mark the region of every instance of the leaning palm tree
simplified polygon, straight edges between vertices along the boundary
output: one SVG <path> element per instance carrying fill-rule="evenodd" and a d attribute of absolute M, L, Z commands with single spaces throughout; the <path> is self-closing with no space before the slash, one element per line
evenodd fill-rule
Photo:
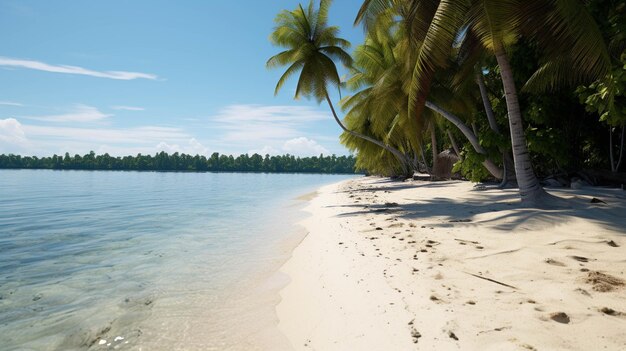
<path fill-rule="evenodd" d="M 554 87 L 565 82 L 579 82 L 585 79 L 592 80 L 603 75 L 607 70 L 610 63 L 606 47 L 598 28 L 580 0 L 540 0 L 534 1 L 514 0 L 365 0 L 357 16 L 356 22 L 372 23 L 372 19 L 393 8 L 397 16 L 408 15 L 404 22 L 411 24 L 410 32 L 417 54 L 411 82 L 409 111 L 420 117 L 430 90 L 435 72 L 445 68 L 451 46 L 457 45 L 460 39 L 474 37 L 476 45 L 486 52 L 496 57 L 504 90 L 508 113 L 516 176 L 522 201 L 529 203 L 541 202 L 547 195 L 541 187 L 533 170 L 525 136 L 519 100 L 507 51 L 522 35 L 531 38 L 537 42 L 543 50 L 546 62 L 531 80 L 535 84 Z"/>
<path fill-rule="evenodd" d="M 373 106 L 376 112 L 369 114 L 376 117 L 368 124 L 381 135 L 381 129 L 390 136 L 393 127 L 396 136 L 400 134 L 414 146 L 414 155 L 419 153 L 420 138 L 425 125 L 429 125 L 431 145 L 435 147 L 436 143 L 432 120 L 442 117 L 450 122 L 466 136 L 477 153 L 485 157 L 483 165 L 495 178 L 502 179 L 502 170 L 489 158 L 486 150 L 480 145 L 478 137 L 454 112 L 468 112 L 461 96 L 454 97 L 446 86 L 441 83 L 442 79 L 434 79 L 429 98 L 424 105 L 430 110 L 425 110 L 420 121 L 408 115 L 408 86 L 410 82 L 411 61 L 408 44 L 407 32 L 403 25 L 397 25 L 388 17 L 382 16 L 370 24 L 365 43 L 356 49 L 354 55 L 355 59 L 353 76 L 348 80 L 348 87 L 354 90 L 360 90 L 353 96 L 343 101 L 343 107 L 350 109 L 347 119 L 363 113 L 362 105 Z M 433 162 L 437 161 L 437 148 L 432 146 Z M 454 105 L 461 108 L 453 109 Z"/>
<path fill-rule="evenodd" d="M 267 62 L 267 67 L 288 66 L 287 70 L 280 78 L 275 89 L 275 95 L 292 75 L 300 72 L 295 94 L 296 100 L 302 96 L 315 98 L 319 102 L 326 100 L 337 123 L 346 133 L 375 144 L 393 154 L 401 163 L 406 165 L 406 157 L 398 150 L 380 141 L 368 136 L 348 129 L 338 116 L 329 95 L 328 89 L 329 85 L 340 90 L 341 82 L 334 59 L 348 67 L 352 66 L 352 58 L 345 50 L 351 46 L 347 40 L 338 37 L 339 27 L 328 25 L 328 11 L 332 0 L 320 0 L 319 9 L 315 9 L 311 0 L 306 10 L 300 5 L 293 11 L 284 10 L 278 14 L 275 20 L 276 26 L 270 37 L 271 42 L 275 45 L 288 49 L 270 58 Z"/>

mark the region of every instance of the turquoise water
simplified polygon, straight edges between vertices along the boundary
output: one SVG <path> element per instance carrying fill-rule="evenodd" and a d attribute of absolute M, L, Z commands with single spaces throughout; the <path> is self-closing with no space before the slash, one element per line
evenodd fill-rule
<path fill-rule="evenodd" d="M 324 185 L 346 179 L 351 176 L 271 174 L 110 172 L 25 170 L 0 170 L 0 343 L 2 350 L 160 349 L 171 350 L 242 348 L 245 337 L 271 321 L 271 317 L 259 318 L 259 314 L 271 314 L 272 308 L 259 309 L 257 304 L 275 302 L 276 284 L 267 278 L 288 255 L 296 231 L 293 223 L 303 215 L 296 197 Z"/>

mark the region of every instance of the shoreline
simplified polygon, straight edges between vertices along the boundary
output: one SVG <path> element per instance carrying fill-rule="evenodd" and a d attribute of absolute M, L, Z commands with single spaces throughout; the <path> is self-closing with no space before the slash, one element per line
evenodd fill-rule
<path fill-rule="evenodd" d="M 515 190 L 473 190 L 470 182 L 392 182 L 382 178 L 365 177 L 340 182 L 320 188 L 304 210 L 310 215 L 300 223 L 308 233 L 279 271 L 289 276 L 290 282 L 280 290 L 280 301 L 276 307 L 278 327 L 296 350 L 329 350 L 500 349 L 525 350 L 564 349 L 573 350 L 626 348 L 626 299 L 624 295 L 626 239 L 626 197 L 621 190 L 599 188 L 567 189 L 548 189 L 552 193 L 570 200 L 572 208 L 545 210 L 520 208 Z M 608 204 L 588 203 L 593 196 Z"/>

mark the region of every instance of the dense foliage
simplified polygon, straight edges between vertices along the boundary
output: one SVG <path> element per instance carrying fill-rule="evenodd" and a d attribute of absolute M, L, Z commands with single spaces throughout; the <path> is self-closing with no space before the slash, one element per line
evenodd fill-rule
<path fill-rule="evenodd" d="M 624 96 L 626 76 L 626 1 L 622 0 L 496 0 L 362 0 L 360 8 L 355 8 L 355 24 L 364 26 L 365 41 L 356 47 L 351 61 L 343 55 L 339 58 L 310 56 L 313 63 L 324 60 L 324 67 L 301 66 L 300 56 L 325 49 L 314 45 L 315 37 L 305 24 L 315 22 L 314 0 L 310 0 L 307 12 L 302 7 L 279 15 L 275 34 L 289 39 L 289 51 L 279 54 L 291 58 L 279 64 L 295 63 L 285 73 L 314 77 L 334 77 L 327 85 L 348 88 L 340 104 L 346 115 L 342 122 L 336 115 L 323 82 L 316 84 L 318 95 L 312 94 L 319 102 L 325 97 L 334 116 L 344 131 L 340 141 L 357 155 L 356 168 L 375 174 L 409 176 L 416 170 L 429 172 L 435 179 L 443 168 L 438 156 L 443 149 L 453 149 L 459 160 L 453 169 L 472 181 L 491 179 L 516 180 L 523 201 L 540 203 L 551 199 L 541 188 L 539 179 L 553 175 L 566 176 L 586 169 L 617 173 L 623 169 L 626 111 Z M 339 85 L 331 59 L 349 69 L 350 73 Z M 319 0 L 320 11 L 327 13 L 331 0 Z M 349 46 L 332 31 L 324 40 L 340 40 L 344 47 Z M 285 41 L 272 41 L 284 47 Z"/>
<path fill-rule="evenodd" d="M 135 156 L 113 157 L 108 154 L 96 155 L 93 151 L 83 156 L 78 155 L 70 156 L 69 152 L 62 156 L 54 155 L 50 157 L 23 156 L 10 154 L 6 155 L 0 155 L 0 169 L 53 169 L 84 170 L 124 170 L 147 171 L 229 172 L 257 172 L 280 173 L 355 173 L 355 159 L 351 156 L 333 156 L 306 157 L 302 158 L 291 155 L 276 156 L 253 154 L 254 155 L 243 154 L 237 157 L 217 153 L 213 153 L 210 157 L 175 153 L 170 155 L 164 152 L 157 153 L 153 156 L 139 154 Z"/>

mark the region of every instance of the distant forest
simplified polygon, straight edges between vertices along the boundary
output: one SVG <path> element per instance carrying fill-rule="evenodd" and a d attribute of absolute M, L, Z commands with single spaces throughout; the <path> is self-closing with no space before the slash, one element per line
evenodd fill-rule
<path fill-rule="evenodd" d="M 0 154 L 0 169 L 46 169 L 69 170 L 122 170 L 145 171 L 177 171 L 200 172 L 257 172 L 280 173 L 336 173 L 351 174 L 355 173 L 355 158 L 351 156 L 341 156 L 297 157 L 292 155 L 274 156 L 254 154 L 253 155 L 243 154 L 237 157 L 215 153 L 208 157 L 197 155 L 158 153 L 153 156 L 139 154 L 135 156 L 113 157 L 108 154 L 96 155 L 93 151 L 83 156 L 77 155 L 71 156 L 68 152 L 63 156 L 55 155 L 48 157 L 24 156 L 9 154 Z"/>

